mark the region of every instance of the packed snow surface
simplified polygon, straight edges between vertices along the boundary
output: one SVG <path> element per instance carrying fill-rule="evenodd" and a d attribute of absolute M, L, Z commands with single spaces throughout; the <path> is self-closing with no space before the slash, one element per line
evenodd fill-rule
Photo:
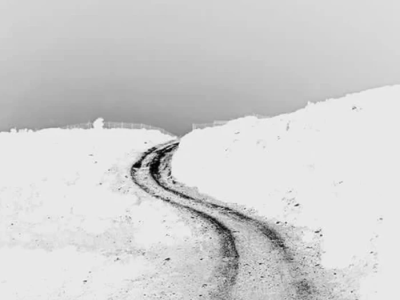
<path fill-rule="evenodd" d="M 339 270 L 354 275 L 352 284 L 362 300 L 399 298 L 396 283 L 398 277 L 400 245 L 397 231 L 400 226 L 398 217 L 400 154 L 400 86 L 389 86 L 349 95 L 339 99 L 331 99 L 316 104 L 310 103 L 305 108 L 293 113 L 262 119 L 254 117 L 246 117 L 230 121 L 225 125 L 193 131 L 182 138 L 179 147 L 172 160 L 172 174 L 177 180 L 202 192 L 227 203 L 244 205 L 255 210 L 257 214 L 270 220 L 277 220 L 293 226 L 304 228 L 303 240 L 319 239 L 321 244 L 321 265 L 335 273 Z"/>

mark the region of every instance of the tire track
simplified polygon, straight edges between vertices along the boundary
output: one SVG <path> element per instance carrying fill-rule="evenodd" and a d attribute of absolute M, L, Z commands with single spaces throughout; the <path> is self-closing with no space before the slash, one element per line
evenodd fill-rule
<path fill-rule="evenodd" d="M 131 175 L 134 182 L 148 193 L 166 202 L 209 223 L 219 237 L 221 248 L 221 262 L 215 276 L 221 283 L 211 299 L 300 299 L 318 299 L 313 296 L 315 292 L 312 284 L 301 271 L 295 261 L 294 255 L 277 231 L 263 222 L 259 221 L 231 208 L 208 201 L 199 195 L 192 196 L 186 189 L 170 178 L 170 161 L 179 144 L 177 140 L 148 149 L 133 165 L 131 169 Z"/>
<path fill-rule="evenodd" d="M 237 251 L 233 234 L 226 226 L 215 218 L 206 214 L 203 212 L 183 205 L 172 200 L 158 192 L 152 185 L 147 182 L 147 179 L 143 179 L 141 175 L 147 175 L 146 168 L 144 174 L 139 172 L 147 158 L 157 150 L 157 147 L 153 147 L 146 151 L 132 167 L 131 170 L 131 176 L 134 182 L 141 188 L 149 194 L 161 200 L 166 202 L 180 210 L 184 210 L 185 212 L 193 215 L 198 218 L 202 219 L 212 227 L 216 232 L 219 238 L 221 246 L 220 253 L 222 262 L 217 269 L 215 276 L 221 278 L 221 280 L 216 291 L 213 291 L 213 299 L 222 299 L 220 300 L 230 299 L 230 295 L 232 288 L 235 284 L 238 273 L 238 265 L 239 255 Z M 150 170 L 150 174 L 153 174 L 154 167 L 151 165 Z"/>
<path fill-rule="evenodd" d="M 233 217 L 241 221 L 250 223 L 256 226 L 262 233 L 266 237 L 271 241 L 275 248 L 280 250 L 283 252 L 285 260 L 288 262 L 294 260 L 288 248 L 285 244 L 283 238 L 274 230 L 254 219 L 246 215 L 228 207 L 200 200 L 189 196 L 173 188 L 160 178 L 162 175 L 160 171 L 162 159 L 166 157 L 168 158 L 164 160 L 164 171 L 168 168 L 173 153 L 178 147 L 179 143 L 175 143 L 159 150 L 159 155 L 154 159 L 150 167 L 150 172 L 156 182 L 166 190 L 180 197 L 200 204 L 211 209 L 215 209 L 226 215 Z"/>

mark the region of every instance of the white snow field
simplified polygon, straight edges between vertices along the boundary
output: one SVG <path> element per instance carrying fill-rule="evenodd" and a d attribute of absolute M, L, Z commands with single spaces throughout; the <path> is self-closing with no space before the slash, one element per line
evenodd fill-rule
<path fill-rule="evenodd" d="M 150 299 L 155 286 L 160 290 L 165 278 L 172 275 L 165 270 L 165 258 L 183 254 L 177 248 L 197 247 L 191 231 L 169 206 L 138 192 L 129 175 L 131 165 L 141 152 L 154 145 L 168 141 L 172 137 L 153 130 L 101 129 L 101 125 L 91 130 L 75 129 L 71 130 L 47 129 L 35 132 L 27 130 L 0 132 L 0 299 L 8 300 L 103 299 L 143 299 L 146 292 Z M 188 264 L 183 261 L 186 269 Z"/>
<path fill-rule="evenodd" d="M 153 130 L 103 129 L 103 120 L 98 120 L 94 129 L 48 129 L 37 131 L 23 130 L 0 133 L 0 299 L 22 300 L 156 299 L 154 291 L 163 299 L 184 299 L 184 288 L 195 278 L 188 276 L 184 283 L 181 279 L 181 273 L 195 274 L 198 256 L 204 251 L 211 251 L 201 234 L 188 226 L 168 204 L 146 195 L 133 184 L 129 173 L 131 165 L 141 152 L 172 137 Z M 357 293 L 360 300 L 397 299 L 399 295 L 397 291 L 400 245 L 397 231 L 400 226 L 398 219 L 400 150 L 400 86 L 391 86 L 367 91 L 315 104 L 293 113 L 265 119 L 246 117 L 234 120 L 222 126 L 194 131 L 184 136 L 172 161 L 172 174 L 178 180 L 232 206 L 244 205 L 266 220 L 301 228 L 304 241 L 321 243 L 321 264 Z M 177 287 L 175 296 L 163 292 L 174 279 Z"/>
<path fill-rule="evenodd" d="M 314 104 L 310 103 L 304 108 L 293 113 L 262 119 L 247 117 L 233 120 L 222 126 L 193 131 L 182 138 L 179 147 L 172 160 L 172 175 L 179 181 L 217 199 L 231 204 L 245 205 L 267 220 L 277 220 L 298 227 L 304 227 L 303 241 L 319 239 L 321 246 L 321 264 L 334 274 L 347 274 L 346 280 L 358 294 L 360 300 L 400 299 L 397 285 L 400 266 L 400 247 L 398 230 L 400 226 L 398 211 L 400 200 L 400 86 L 387 86 L 349 95 L 339 99 L 332 99 Z"/>

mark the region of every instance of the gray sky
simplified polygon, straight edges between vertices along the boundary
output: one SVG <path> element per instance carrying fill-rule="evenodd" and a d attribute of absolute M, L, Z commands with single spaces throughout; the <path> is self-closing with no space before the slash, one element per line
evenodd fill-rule
<path fill-rule="evenodd" d="M 308 100 L 314 102 L 380 86 L 400 83 L 399 2 L 383 0 L 332 1 L 306 0 L 301 1 L 233 0 L 172 0 L 164 1 L 144 0 L 140 1 L 70 0 L 66 1 L 44 0 L 0 0 L 0 131 L 12 128 L 39 128 L 86 122 L 102 117 L 107 121 L 120 121 L 142 123 L 161 127 L 180 135 L 190 131 L 191 124 L 235 118 L 251 113 L 270 116 L 293 111 L 305 106 Z"/>

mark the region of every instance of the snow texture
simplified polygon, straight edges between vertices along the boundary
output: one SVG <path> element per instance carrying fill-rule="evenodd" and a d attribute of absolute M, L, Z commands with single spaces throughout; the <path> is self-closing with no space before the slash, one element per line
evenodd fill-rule
<path fill-rule="evenodd" d="M 303 241 L 319 239 L 321 244 L 321 264 L 336 273 L 340 271 L 354 275 L 354 288 L 362 300 L 389 299 L 398 294 L 394 279 L 400 266 L 398 235 L 396 231 L 400 226 L 397 216 L 397 210 L 400 193 L 398 187 L 400 164 L 400 119 L 398 115 L 400 108 L 400 86 L 390 86 L 348 95 L 339 99 L 331 99 L 316 104 L 308 103 L 307 107 L 296 112 L 263 119 L 246 117 L 230 121 L 226 125 L 193 131 L 182 138 L 178 149 L 172 160 L 172 175 L 178 180 L 189 186 L 197 187 L 199 191 L 231 204 L 244 205 L 255 210 L 259 215 L 271 220 L 277 220 L 298 227 L 305 227 Z"/>
<path fill-rule="evenodd" d="M 150 295 L 155 289 L 150 283 L 159 281 L 169 273 L 163 269 L 164 258 L 176 248 L 191 245 L 191 231 L 169 207 L 139 194 L 129 176 L 130 166 L 141 152 L 154 145 L 167 141 L 172 138 L 154 130 L 109 129 L 100 131 L 77 129 L 70 130 L 46 129 L 35 132 L 27 130 L 0 133 L 0 299 L 10 300 L 33 299 L 144 299 L 143 293 Z"/>
<path fill-rule="evenodd" d="M 103 129 L 103 120 L 99 117 L 93 130 L 74 129 L 70 130 L 48 129 L 35 132 L 29 129 L 0 132 L 0 299 L 14 300 L 19 299 L 156 299 L 155 291 L 167 290 L 169 282 L 181 283 L 181 274 L 188 271 L 195 277 L 196 261 L 188 259 L 202 254 L 201 245 L 206 243 L 199 232 L 193 232 L 172 208 L 140 192 L 129 177 L 129 168 L 141 152 L 157 144 L 168 141 L 172 138 L 155 130 Z M 346 274 L 359 300 L 398 299 L 396 272 L 400 267 L 397 210 L 400 193 L 398 188 L 400 141 L 398 112 L 400 108 L 400 86 L 391 86 L 349 95 L 340 99 L 331 99 L 317 104 L 309 103 L 307 107 L 296 112 L 271 118 L 246 117 L 230 121 L 226 125 L 194 131 L 184 136 L 172 161 L 172 174 L 176 179 L 230 205 L 244 205 L 262 217 L 303 229 L 303 242 L 317 241 L 321 246 L 321 264 L 335 276 Z M 184 294 L 172 296 L 161 292 L 163 299 L 184 299 Z"/>

